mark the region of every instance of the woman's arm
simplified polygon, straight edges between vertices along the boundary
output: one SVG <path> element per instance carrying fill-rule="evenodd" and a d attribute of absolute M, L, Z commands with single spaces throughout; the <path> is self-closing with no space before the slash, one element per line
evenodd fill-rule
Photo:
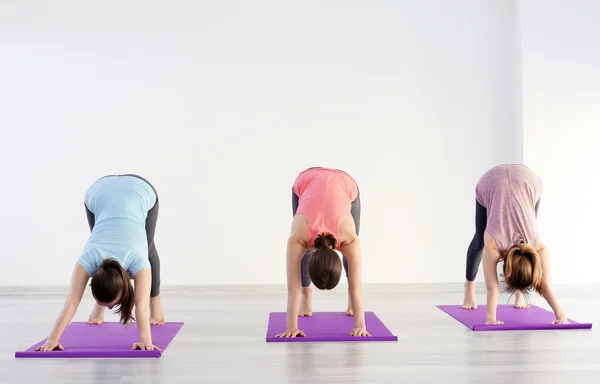
<path fill-rule="evenodd" d="M 496 319 L 496 314 L 499 292 L 499 285 L 497 271 L 497 266 L 501 258 L 500 253 L 492 245 L 493 241 L 486 232 L 485 239 L 486 244 L 483 251 L 483 264 L 484 274 L 487 292 L 486 315 L 486 324 L 503 324 L 503 322 Z"/>
<path fill-rule="evenodd" d="M 134 291 L 135 313 L 136 321 L 139 333 L 140 339 L 139 343 L 134 343 L 132 349 L 153 350 L 161 350 L 152 344 L 152 338 L 149 317 L 149 308 L 152 279 L 151 268 L 144 268 L 135 274 L 134 279 L 135 286 Z"/>
<path fill-rule="evenodd" d="M 354 314 L 354 328 L 351 333 L 352 336 L 370 336 L 366 329 L 363 301 L 362 288 L 362 264 L 360 248 L 360 241 L 357 236 L 348 241 L 339 249 L 348 261 L 348 277 L 349 291 L 351 303 Z"/>
<path fill-rule="evenodd" d="M 294 337 L 298 336 L 305 337 L 305 333 L 298 329 L 298 319 L 300 308 L 302 293 L 302 289 L 300 265 L 302 258 L 307 250 L 307 219 L 302 215 L 296 215 L 292 221 L 291 233 L 287 241 L 286 256 L 287 290 L 288 290 L 287 305 L 286 330 L 280 333 L 275 335 L 275 337 Z"/>
<path fill-rule="evenodd" d="M 559 304 L 551 285 L 551 273 L 550 275 L 551 265 L 549 257 L 549 252 L 538 236 L 537 243 L 537 251 L 540 257 L 542 272 L 543 270 L 542 279 L 542 295 L 552 309 L 556 317 L 554 324 L 568 324 L 569 322 L 565 314 Z"/>
<path fill-rule="evenodd" d="M 86 287 L 89 277 L 87 271 L 79 264 L 77 262 L 73 270 L 68 294 L 64 306 L 55 323 L 52 330 L 45 343 L 45 344 L 37 348 L 36 351 L 50 351 L 56 348 L 62 350 L 63 348 L 59 341 L 64 331 L 72 320 L 76 313 Z"/>
<path fill-rule="evenodd" d="M 301 330 L 298 330 L 298 318 L 300 307 L 302 291 L 300 264 L 301 260 L 307 249 L 303 242 L 296 235 L 291 235 L 288 240 L 287 247 L 286 267 L 287 273 L 287 287 L 288 291 L 287 306 L 286 331 L 275 336 L 278 337 L 295 337 L 296 335 L 305 336 Z"/>

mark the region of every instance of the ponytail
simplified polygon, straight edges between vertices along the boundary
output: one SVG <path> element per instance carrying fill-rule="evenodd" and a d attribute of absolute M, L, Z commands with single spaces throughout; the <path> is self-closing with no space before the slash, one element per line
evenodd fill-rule
<path fill-rule="evenodd" d="M 540 295 L 542 291 L 543 271 L 541 265 L 541 260 L 539 255 L 535 248 L 528 244 L 520 244 L 512 247 L 508 250 L 504 259 L 504 276 L 507 286 L 511 290 L 527 291 L 532 289 Z"/>
<path fill-rule="evenodd" d="M 335 237 L 333 235 L 329 234 L 319 234 L 315 240 L 313 246 L 316 250 L 324 249 L 326 248 L 335 249 L 336 247 L 337 241 Z"/>
<path fill-rule="evenodd" d="M 341 277 L 342 265 L 340 258 L 335 250 L 337 242 L 336 238 L 330 234 L 319 234 L 315 240 L 313 245 L 314 251 L 310 254 L 308 264 L 308 270 L 312 283 L 319 289 L 323 289 L 332 290 L 339 282 Z"/>
<path fill-rule="evenodd" d="M 129 275 L 125 269 L 115 259 L 105 258 L 101 265 L 96 271 L 92 277 L 90 285 L 94 298 L 103 303 L 111 303 L 118 298 L 117 303 L 118 307 L 115 312 L 120 315 L 120 322 L 126 324 L 131 321 L 136 321 L 133 316 L 134 296 L 134 292 Z"/>

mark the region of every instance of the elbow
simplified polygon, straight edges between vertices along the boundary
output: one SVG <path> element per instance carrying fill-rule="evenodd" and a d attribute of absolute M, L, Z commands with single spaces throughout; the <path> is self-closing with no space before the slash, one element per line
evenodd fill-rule
<path fill-rule="evenodd" d="M 353 245 L 358 244 L 360 240 L 358 236 L 354 234 L 354 235 L 351 236 L 344 242 L 343 247 L 345 247 L 352 244 Z"/>

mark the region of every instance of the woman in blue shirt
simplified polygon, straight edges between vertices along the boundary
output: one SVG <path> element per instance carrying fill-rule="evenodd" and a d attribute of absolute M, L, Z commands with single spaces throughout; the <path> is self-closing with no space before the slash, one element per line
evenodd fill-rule
<path fill-rule="evenodd" d="M 160 263 L 154 240 L 159 204 L 156 190 L 148 181 L 137 175 L 110 175 L 97 180 L 90 188 L 85 197 L 85 206 L 91 233 L 73 271 L 67 300 L 45 344 L 35 349 L 41 351 L 64 350 L 59 341 L 62 334 L 75 315 L 89 279 L 92 294 L 96 302 L 88 322 L 92 324 L 102 324 L 105 308 L 117 307 L 121 323 L 126 324 L 132 320 L 136 321 L 139 331 L 140 341 L 133 344 L 132 349 L 153 350 L 159 349 L 152 342 L 150 324 L 165 324 L 160 295 Z M 129 280 L 134 279 L 135 289 Z M 132 313 L 135 305 L 135 319 Z"/>

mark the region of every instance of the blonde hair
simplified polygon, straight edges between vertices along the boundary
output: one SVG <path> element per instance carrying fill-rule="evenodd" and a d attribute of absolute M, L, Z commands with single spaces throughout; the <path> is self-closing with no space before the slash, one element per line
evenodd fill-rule
<path fill-rule="evenodd" d="M 524 292 L 533 290 L 539 294 L 542 292 L 542 279 L 543 273 L 540 256 L 533 246 L 526 244 L 519 244 L 512 247 L 508 250 L 504 259 L 504 263 L 503 268 L 504 276 L 508 289 L 512 291 L 518 290 Z"/>

